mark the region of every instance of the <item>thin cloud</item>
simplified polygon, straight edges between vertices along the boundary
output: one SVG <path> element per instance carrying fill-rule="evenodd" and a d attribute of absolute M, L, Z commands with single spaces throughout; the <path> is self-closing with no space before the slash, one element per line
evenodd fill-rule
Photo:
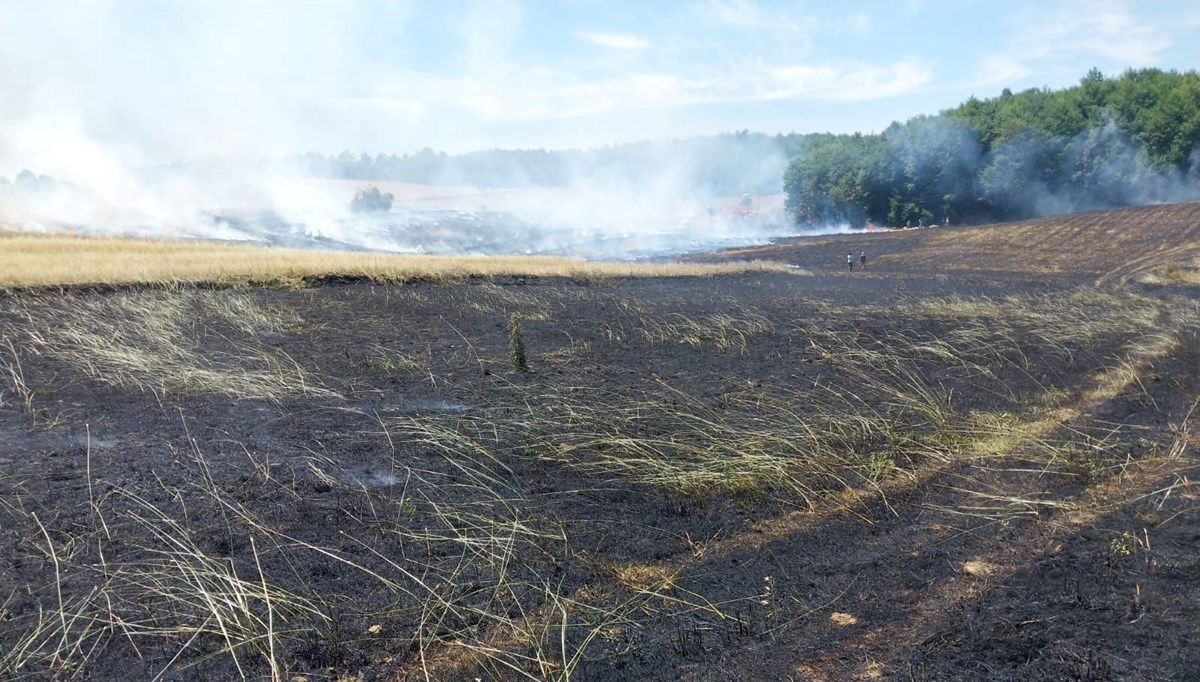
<path fill-rule="evenodd" d="M 748 29 L 761 28 L 768 25 L 768 16 L 760 5 L 749 0 L 711 0 L 696 7 L 698 13 L 705 18 L 720 24 Z"/>
<path fill-rule="evenodd" d="M 980 61 L 979 76 L 974 84 L 980 87 L 1012 82 L 1039 73 L 1064 69 L 1074 70 L 1080 61 L 1115 63 L 1128 67 L 1150 66 L 1158 62 L 1161 54 L 1173 44 L 1166 28 L 1135 18 L 1126 2 L 1102 2 L 1095 3 L 1028 7 L 1016 14 L 1010 22 L 1014 28 L 1012 36 L 1006 41 L 1004 51 L 984 55 Z"/>
<path fill-rule="evenodd" d="M 920 60 L 909 59 L 893 64 L 873 64 L 858 62 L 795 64 L 768 69 L 756 80 L 754 89 L 736 88 L 726 91 L 726 96 L 732 100 L 753 101 L 778 101 L 782 100 L 839 102 L 862 101 L 887 98 L 919 92 L 935 79 L 932 69 Z"/>
<path fill-rule="evenodd" d="M 596 32 L 580 32 L 576 34 L 580 39 L 600 47 L 622 50 L 642 50 L 649 47 L 650 43 L 647 39 L 631 34 Z"/>
<path fill-rule="evenodd" d="M 1019 81 L 1036 73 L 1026 59 L 1008 54 L 993 54 L 983 58 L 979 67 L 980 76 L 971 83 L 978 88 L 989 88 L 995 86 L 1006 86 Z"/>
<path fill-rule="evenodd" d="M 920 60 L 911 59 L 891 64 L 852 62 L 796 64 L 750 70 L 734 64 L 730 68 L 691 74 L 663 71 L 647 71 L 585 79 L 568 71 L 546 68 L 513 68 L 498 79 L 470 76 L 448 79 L 411 74 L 397 80 L 408 93 L 402 102 L 435 102 L 469 112 L 470 116 L 484 122 L 535 122 L 540 120 L 584 118 L 622 110 L 668 109 L 707 104 L 731 104 L 776 101 L 846 102 L 875 100 L 918 92 L 934 80 L 933 70 Z"/>
<path fill-rule="evenodd" d="M 748 0 L 711 0 L 693 6 L 691 18 L 688 22 L 695 33 L 694 39 L 702 42 L 713 35 L 724 36 L 708 46 L 710 51 L 706 53 L 709 58 L 718 58 L 723 54 L 743 54 L 749 50 L 787 60 L 810 55 L 822 31 L 839 30 L 825 22 L 801 3 L 787 3 L 780 5 L 765 4 Z M 840 14 L 834 23 L 843 22 Z"/>
<path fill-rule="evenodd" d="M 889 2 L 830 9 L 815 3 L 732 0 L 656 3 L 652 11 L 549 12 L 550 3 L 486 1 L 459 4 L 263 0 L 254 3 L 208 0 L 149 5 L 97 0 L 86 3 L 32 0 L 0 5 L 0 175 L 12 175 L 23 167 L 54 175 L 83 159 L 60 141 L 93 142 L 131 167 L 225 153 L 268 156 L 308 150 L 404 151 L 428 146 L 452 151 L 526 144 L 551 127 L 538 125 L 608 115 L 628 126 L 616 138 L 634 138 L 684 125 L 706 132 L 743 128 L 837 127 L 849 120 L 870 120 L 861 107 L 840 107 L 835 121 L 807 119 L 817 107 L 750 106 L 756 103 L 851 104 L 926 93 L 941 95 L 936 106 L 951 106 L 972 93 L 984 96 L 1038 77 L 1078 78 L 1092 64 L 1108 70 L 1163 63 L 1194 33 L 1199 16 L 1189 3 L 1162 3 L 1175 9 L 1150 12 L 1135 3 L 979 3 L 979 14 L 994 18 L 984 42 L 973 32 L 938 31 L 938 40 L 890 39 L 908 11 Z M 917 25 L 934 30 L 943 2 L 914 8 Z M 580 126 L 590 144 L 608 143 L 616 124 L 608 131 Z"/>

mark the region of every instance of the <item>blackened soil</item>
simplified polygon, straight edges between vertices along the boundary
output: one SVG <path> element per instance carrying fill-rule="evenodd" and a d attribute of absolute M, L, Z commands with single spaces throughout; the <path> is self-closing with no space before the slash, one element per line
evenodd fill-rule
<path fill-rule="evenodd" d="M 1146 306 L 1162 316 L 1150 329 L 1112 325 L 1088 340 L 1051 338 L 1033 323 L 1015 322 L 1009 346 L 972 366 L 930 353 L 905 364 L 958 425 L 1039 419 L 1038 407 L 1057 408 L 1062 422 L 984 462 L 967 426 L 943 432 L 872 381 L 903 377 L 885 359 L 846 350 L 884 351 L 953 340 L 990 324 L 966 313 L 942 314 L 926 304 L 983 297 L 1054 306 L 1096 278 L 1086 275 L 908 268 L 883 258 L 878 270 L 667 279 L 482 281 L 394 286 L 348 281 L 305 290 L 25 293 L 0 299 L 7 375 L 0 413 L 0 651 L 8 650 L 0 676 L 13 679 L 379 679 L 777 680 L 1192 680 L 1200 673 L 1200 510 L 1194 485 L 1200 342 L 1172 289 L 1106 291 L 1112 306 Z M 807 496 L 766 477 L 753 484 L 681 488 L 617 470 L 570 465 L 598 460 L 611 445 L 565 450 L 582 428 L 683 443 L 691 432 L 664 411 L 666 404 L 709 417 L 732 433 L 761 429 L 784 409 L 797 418 L 890 414 L 909 450 L 882 441 L 830 439 L 829 448 L 889 464 L 874 478 L 813 478 Z M 166 376 L 121 382 L 118 364 L 81 360 L 56 325 L 87 298 L 120 322 L 135 302 L 192 296 L 180 343 L 201 366 L 231 375 L 273 367 L 291 386 L 285 395 L 239 393 Z M 1107 393 L 1089 392 L 1124 357 L 1137 377 Z M 264 325 L 238 325 L 214 300 L 276 315 Z M 510 319 L 519 316 L 529 370 L 514 370 Z M 1153 331 L 1177 333 L 1177 343 L 1137 365 Z M 866 244 L 886 254 L 884 240 L 830 243 L 831 255 Z M 1047 460 L 1044 444 L 1063 449 Z"/>

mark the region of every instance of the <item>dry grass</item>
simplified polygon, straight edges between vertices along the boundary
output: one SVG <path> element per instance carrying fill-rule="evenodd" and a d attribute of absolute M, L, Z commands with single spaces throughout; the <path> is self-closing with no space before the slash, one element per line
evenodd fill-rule
<path fill-rule="evenodd" d="M 169 393 L 222 393 L 238 399 L 254 398 L 277 401 L 289 395 L 334 396 L 332 392 L 320 387 L 293 359 L 263 341 L 264 337 L 297 327 L 302 321 L 292 313 L 265 309 L 240 293 L 189 290 L 121 293 L 105 297 L 80 297 L 65 301 L 22 295 L 13 297 L 12 304 L 23 320 L 12 326 L 0 324 L 0 331 L 33 351 L 63 360 L 85 375 L 111 385 L 163 395 Z M 32 393 L 24 383 L 14 351 L 10 360 L 0 361 L 9 391 L 29 404 Z M 204 352 L 199 348 L 204 335 L 221 335 L 230 347 L 224 353 Z"/>
<path fill-rule="evenodd" d="M 741 313 L 719 313 L 693 318 L 680 313 L 671 314 L 664 320 L 644 318 L 641 333 L 645 340 L 651 343 L 678 343 L 698 348 L 709 342 L 721 351 L 732 349 L 745 353 L 753 336 L 774 333 L 774 326 L 766 316 L 756 311 L 746 311 Z"/>
<path fill-rule="evenodd" d="M 620 574 L 629 581 L 626 592 L 569 593 L 547 556 L 562 557 L 567 540 L 555 523 L 530 513 L 536 509 L 511 480 L 511 473 L 486 451 L 451 452 L 453 434 L 420 432 L 421 446 L 446 457 L 447 470 L 422 469 L 393 460 L 396 478 L 406 483 L 391 490 L 348 481 L 335 461 L 317 456 L 309 462 L 313 475 L 338 490 L 338 513 L 349 527 L 337 544 L 317 544 L 244 506 L 214 478 L 209 458 L 196 447 L 175 453 L 182 464 L 190 460 L 199 476 L 183 485 L 158 480 L 125 486 L 110 485 L 100 477 L 90 526 L 48 526 L 16 500 L 0 497 L 0 520 L 32 520 L 41 531 L 31 541 L 31 554 L 44 560 L 46 581 L 0 601 L 7 651 L 0 651 L 0 678 L 13 679 L 49 673 L 59 679 L 86 677 L 95 658 L 108 648 L 124 648 L 161 671 L 154 680 L 215 659 L 227 659 L 237 672 L 226 679 L 288 679 L 289 653 L 306 646 L 333 651 L 351 639 L 376 636 L 394 639 L 397 651 L 416 650 L 420 655 L 398 674 L 405 679 L 470 679 L 466 672 L 486 671 L 491 679 L 569 680 L 602 634 L 653 612 L 663 590 L 671 590 L 669 570 L 634 566 Z M 343 572 L 387 595 L 376 611 L 356 617 L 339 595 L 323 591 L 296 569 L 316 564 L 323 573 Z M 263 462 L 256 485 L 296 500 L 296 475 Z M 251 556 L 237 559 L 209 548 L 215 535 L 249 547 Z"/>
<path fill-rule="evenodd" d="M 385 281 L 420 279 L 449 279 L 472 275 L 513 275 L 594 278 L 637 276 L 705 276 L 759 270 L 799 273 L 780 263 L 695 264 L 591 262 L 561 257 L 495 256 L 425 256 L 287 249 L 217 243 L 17 234 L 0 234 L 0 287 L 32 287 L 61 285 L 184 282 L 235 284 L 298 284 L 306 279 L 339 276 L 360 277 Z"/>
<path fill-rule="evenodd" d="M 564 467 L 600 487 L 631 486 L 696 497 L 719 493 L 763 495 L 810 509 L 832 494 L 877 488 L 879 482 L 898 473 L 897 460 L 944 455 L 956 429 L 951 408 L 913 360 L 923 351 L 917 344 L 895 349 L 887 355 L 861 348 L 851 333 L 826 332 L 826 337 L 810 336 L 817 351 L 844 361 L 840 368 L 859 381 L 855 390 L 822 383 L 809 388 L 751 387 L 713 399 L 690 393 L 659 379 L 641 395 L 555 391 L 542 387 L 511 402 L 526 405 L 525 410 L 458 415 L 421 416 L 396 423 L 412 439 L 417 435 L 463 454 L 505 448 L 507 444 L 521 454 Z"/>
<path fill-rule="evenodd" d="M 1163 268 L 1146 273 L 1139 278 L 1140 282 L 1147 284 L 1167 285 L 1176 284 L 1186 284 L 1191 285 L 1200 284 L 1200 257 L 1188 263 L 1178 264 L 1172 263 Z"/>

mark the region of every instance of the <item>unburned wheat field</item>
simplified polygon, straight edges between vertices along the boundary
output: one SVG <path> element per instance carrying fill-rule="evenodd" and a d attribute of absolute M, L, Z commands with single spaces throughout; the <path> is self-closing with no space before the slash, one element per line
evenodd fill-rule
<path fill-rule="evenodd" d="M 460 276 L 390 282 L 353 278 L 286 287 L 130 285 L 8 289 L 0 303 L 0 679 L 573 680 L 1190 680 L 1200 671 L 1200 504 L 1197 487 L 1200 314 L 1196 285 L 1197 204 L 1074 215 L 1015 225 L 809 239 L 696 258 L 703 260 L 771 259 L 805 268 L 679 277 Z M 846 251 L 869 253 L 867 271 L 844 272 Z M 518 344 L 529 369 L 515 367 Z"/>

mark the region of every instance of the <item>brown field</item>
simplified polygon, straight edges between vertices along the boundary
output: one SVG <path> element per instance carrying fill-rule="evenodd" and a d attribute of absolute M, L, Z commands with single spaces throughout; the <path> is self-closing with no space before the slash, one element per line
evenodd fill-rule
<path fill-rule="evenodd" d="M 1091 274 L 1101 283 L 1122 283 L 1140 278 L 1176 274 L 1178 279 L 1194 279 L 1200 252 L 1200 202 L 1062 215 L 1020 222 L 991 225 L 905 230 L 883 233 L 790 239 L 776 245 L 735 250 L 722 255 L 721 259 L 777 258 L 817 270 L 844 270 L 846 251 L 867 251 L 872 272 L 952 272 L 964 274 L 1025 273 L 1073 278 Z M 689 260 L 713 260 L 705 257 L 695 257 Z"/>
<path fill-rule="evenodd" d="M 19 248 L 52 255 L 16 261 L 16 238 L 0 239 L 0 264 L 23 263 L 0 296 L 0 680 L 160 680 L 1192 680 L 1200 666 L 1200 488 L 1200 298 L 1194 281 L 1199 205 L 1186 204 L 1052 218 L 1030 223 L 804 239 L 696 258 L 730 261 L 731 273 L 701 276 L 579 276 L 573 262 L 546 271 L 453 269 L 449 277 L 322 255 L 304 267 L 223 255 L 220 268 L 183 272 L 179 245 L 146 244 L 140 262 L 162 261 L 163 269 L 124 276 L 136 259 L 72 281 L 45 266 L 102 244 L 130 254 L 129 243 L 45 241 Z M 794 268 L 738 270 L 746 259 L 799 265 L 813 276 L 793 277 Z M 869 254 L 867 271 L 845 272 L 845 252 Z M 58 287 L 52 284 L 144 282 L 145 286 Z M 68 274 L 97 264 L 82 256 Z"/>

